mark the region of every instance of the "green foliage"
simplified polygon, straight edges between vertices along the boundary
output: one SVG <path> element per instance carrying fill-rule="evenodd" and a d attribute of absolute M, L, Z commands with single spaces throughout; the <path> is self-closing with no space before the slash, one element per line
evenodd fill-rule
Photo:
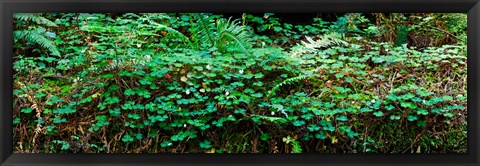
<path fill-rule="evenodd" d="M 27 114 L 32 112 L 33 111 L 32 108 L 24 108 L 20 111 L 23 113 L 27 113 Z"/>
<path fill-rule="evenodd" d="M 292 153 L 302 153 L 302 151 L 301 147 L 300 142 L 290 136 L 286 136 L 288 137 L 285 137 L 281 140 L 284 142 L 288 144 L 291 144 L 292 146 Z"/>
<path fill-rule="evenodd" d="M 204 141 L 200 143 L 200 148 L 205 149 L 211 148 L 213 146 L 209 144 L 211 143 L 211 142 L 207 140 Z"/>
<path fill-rule="evenodd" d="M 55 140 L 51 152 L 126 152 L 233 152 L 274 152 L 278 150 L 289 153 L 354 151 L 373 152 L 402 151 L 411 144 L 420 145 L 412 140 L 424 130 L 428 133 L 435 126 L 445 131 L 459 130 L 466 115 L 466 45 L 448 44 L 420 49 L 410 45 L 408 38 L 417 26 L 405 29 L 405 24 L 398 25 L 394 42 L 375 42 L 380 35 L 387 39 L 386 26 L 375 25 L 363 14 L 347 14 L 332 22 L 314 18 L 311 25 L 294 25 L 283 21 L 270 12 L 261 16 L 244 14 L 240 20 L 213 14 L 120 14 L 116 16 L 109 14 L 71 14 L 17 15 L 17 39 L 26 38 L 20 33 L 34 33 L 45 38 L 28 39 L 32 43 L 44 43 L 41 48 L 55 55 L 51 49 L 55 47 L 62 57 L 32 56 L 26 47 L 31 44 L 16 42 L 19 50 L 14 63 L 15 74 L 14 89 L 14 125 L 34 128 L 41 124 L 40 140 Z M 55 21 L 57 27 L 37 28 L 29 22 L 45 25 L 53 25 L 42 18 Z M 55 40 L 49 41 L 46 32 L 56 32 Z M 435 136 L 429 136 L 420 143 L 432 141 Z M 114 151 L 110 140 L 118 142 Z M 391 15 L 405 21 L 402 15 Z M 455 33 L 463 33 L 460 26 Z M 77 133 L 77 137 L 70 137 L 70 133 Z M 449 143 L 444 140 L 432 142 Z"/>
<path fill-rule="evenodd" d="M 194 28 L 191 29 L 195 35 L 193 36 L 193 40 L 201 46 L 203 47 L 205 45 L 209 50 L 214 51 L 218 49 L 218 52 L 225 54 L 228 49 L 241 50 L 245 54 L 250 56 L 249 50 L 250 46 L 249 42 L 250 40 L 249 35 L 243 26 L 239 25 L 238 21 L 231 21 L 231 19 L 216 19 L 215 24 L 212 24 L 208 21 L 215 20 L 215 16 L 211 16 L 202 14 L 194 14 L 194 16 L 197 20 L 196 24 L 192 25 Z M 208 41 L 208 44 L 203 42 Z"/>
<path fill-rule="evenodd" d="M 37 44 L 51 52 L 51 55 L 60 56 L 60 53 L 56 46 L 56 44 L 50 39 L 47 37 L 55 38 L 55 33 L 51 32 L 47 32 L 45 28 L 27 24 L 23 24 L 28 26 L 22 26 L 22 29 L 16 30 L 12 33 L 15 41 L 22 40 L 29 44 Z M 14 17 L 16 20 L 17 25 L 21 22 L 33 22 L 37 24 L 43 24 L 52 27 L 56 27 L 57 25 L 51 21 L 42 16 L 38 14 L 28 13 L 14 13 Z"/>
<path fill-rule="evenodd" d="M 60 140 L 53 140 L 52 143 L 61 145 L 61 148 L 59 149 L 64 150 L 69 150 L 70 148 L 70 144 L 68 142 Z"/>
<path fill-rule="evenodd" d="M 32 13 L 15 13 L 13 16 L 15 19 L 20 20 L 25 22 L 32 21 L 38 24 L 43 24 L 48 26 L 57 27 L 57 25 L 53 22 L 44 17 L 40 16 L 40 14 Z"/>
<path fill-rule="evenodd" d="M 123 135 L 122 141 L 125 142 L 133 142 L 134 141 L 133 137 L 129 135 L 125 135 L 124 137 Z"/>

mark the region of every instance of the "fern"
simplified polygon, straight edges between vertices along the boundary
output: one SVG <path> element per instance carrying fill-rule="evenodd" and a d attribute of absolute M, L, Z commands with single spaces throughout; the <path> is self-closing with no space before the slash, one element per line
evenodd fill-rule
<path fill-rule="evenodd" d="M 335 45 L 348 45 L 348 43 L 342 40 L 342 35 L 338 33 L 330 33 L 319 37 L 321 38 L 317 40 L 314 40 L 311 38 L 307 36 L 306 35 L 307 42 L 302 41 L 302 43 L 305 47 L 310 48 L 315 48 L 315 49 L 327 47 Z"/>
<path fill-rule="evenodd" d="M 223 87 L 225 86 L 220 86 L 222 87 L 219 87 L 212 89 L 212 92 L 220 93 L 224 93 L 228 92 L 229 94 L 229 90 L 225 88 Z"/>
<path fill-rule="evenodd" d="M 287 85 L 291 85 L 300 81 L 308 79 L 312 77 L 317 77 L 320 75 L 315 72 L 319 70 L 319 67 L 317 67 L 317 68 L 303 72 L 305 73 L 301 75 L 295 77 L 289 78 L 276 85 L 270 90 L 269 89 L 267 97 L 271 97 L 275 91 L 279 90 L 282 86 Z"/>
<path fill-rule="evenodd" d="M 283 105 L 277 104 L 275 104 L 271 105 L 269 104 L 266 106 L 276 109 L 277 112 L 280 112 L 285 115 L 286 118 L 288 118 L 287 110 L 285 110 Z"/>
<path fill-rule="evenodd" d="M 326 34 L 320 36 L 318 40 L 314 40 L 306 35 L 305 37 L 307 41 L 301 41 L 302 45 L 298 45 L 294 47 L 292 47 L 291 54 L 292 57 L 299 56 L 308 53 L 312 53 L 316 51 L 317 49 L 324 48 L 336 45 L 347 45 L 349 44 L 345 41 L 341 39 L 344 38 L 341 34 L 334 32 Z"/>
<path fill-rule="evenodd" d="M 296 82 L 307 79 L 307 78 L 312 75 L 306 74 L 305 75 L 301 75 L 296 77 L 289 78 L 276 85 L 269 91 L 268 90 L 268 95 L 266 96 L 270 97 L 272 96 L 274 92 L 278 90 L 281 87 L 285 85 L 290 85 Z"/>
<path fill-rule="evenodd" d="M 19 30 L 15 30 L 13 34 L 14 38 L 14 41 L 23 40 L 28 43 L 33 44 L 37 44 L 51 52 L 51 55 L 58 56 L 60 56 L 60 53 L 57 48 L 53 41 L 46 37 L 46 32 L 45 28 L 37 28 L 33 30 L 28 30 L 33 28 L 31 27 L 33 26 L 29 26 L 23 28 Z M 40 16 L 40 14 L 30 13 L 16 13 L 13 15 L 16 20 L 24 21 L 26 22 L 31 21 L 37 24 L 40 24 L 53 27 L 57 27 L 57 25 L 53 22 L 49 20 L 44 17 Z"/>
<path fill-rule="evenodd" d="M 194 15 L 197 17 L 197 28 L 194 29 L 198 30 L 196 34 L 197 36 L 198 34 L 198 38 L 194 37 L 194 40 L 196 40 L 198 44 L 199 41 L 209 41 L 212 47 L 214 45 L 215 41 L 214 41 L 210 31 L 211 27 L 209 26 L 212 25 L 207 23 L 203 15 L 199 14 Z"/>
<path fill-rule="evenodd" d="M 246 54 L 250 56 L 250 54 L 247 48 L 249 45 L 250 38 L 247 32 L 243 26 L 239 26 L 238 24 L 233 21 L 232 22 L 229 18 L 226 22 L 224 19 L 217 21 L 217 33 L 221 34 L 220 35 L 216 45 L 220 46 L 222 48 L 222 44 L 227 44 L 231 41 L 227 39 L 227 37 L 234 41 L 235 41 L 233 46 L 237 48 L 240 47 L 242 51 Z"/>
<path fill-rule="evenodd" d="M 310 53 L 314 53 L 316 50 L 316 49 L 308 47 L 306 47 L 303 45 L 297 44 L 297 45 L 291 48 L 291 55 L 289 56 L 293 57 L 297 57 L 304 54 Z"/>
<path fill-rule="evenodd" d="M 138 16 L 140 21 L 145 21 L 149 23 L 150 25 L 147 26 L 149 26 L 153 25 L 155 29 L 155 30 L 159 31 L 164 30 L 176 36 L 181 38 L 184 41 L 190 46 L 193 48 L 193 46 L 189 39 L 185 35 L 178 31 L 170 27 L 156 22 L 155 19 L 159 19 L 168 18 L 168 17 L 162 14 L 149 13 L 151 14 L 147 14 L 143 15 L 143 17 Z M 138 28 L 142 28 L 142 26 L 146 26 L 148 25 L 146 24 L 140 24 L 143 25 Z"/>
<path fill-rule="evenodd" d="M 148 29 L 153 30 L 153 32 L 165 31 L 168 33 L 180 38 L 186 43 L 193 48 L 193 46 L 189 39 L 185 35 L 178 31 L 170 27 L 156 22 L 157 19 L 165 19 L 169 17 L 162 14 L 153 13 L 149 13 L 140 15 L 129 13 L 124 15 L 126 18 L 131 17 L 131 19 L 127 19 L 121 20 L 123 25 L 116 26 L 109 26 L 105 27 L 100 25 L 83 25 L 80 29 L 88 32 L 105 33 L 113 33 L 124 34 L 127 32 L 132 32 L 130 27 L 124 25 L 129 24 L 133 24 L 138 29 Z M 144 32 L 146 31 L 135 30 L 134 33 L 141 35 L 150 36 L 161 36 L 154 33 Z"/>
<path fill-rule="evenodd" d="M 198 43 L 202 43 L 217 48 L 220 52 L 225 53 L 229 48 L 240 49 L 244 54 L 251 55 L 247 49 L 251 46 L 250 41 L 250 37 L 247 30 L 236 21 L 232 21 L 231 19 L 220 19 L 216 20 L 215 25 L 217 26 L 213 26 L 206 21 L 214 19 L 212 17 L 199 14 L 195 14 L 197 24 L 192 28 L 193 34 L 193 39 Z"/>
<path fill-rule="evenodd" d="M 107 27 L 96 25 L 85 25 L 81 27 L 80 26 L 80 30 L 89 32 L 106 33 L 115 33 L 122 34 L 126 31 L 128 31 L 128 28 L 124 26 L 117 26 Z"/>
<path fill-rule="evenodd" d="M 49 20 L 44 17 L 40 16 L 39 14 L 31 13 L 15 13 L 13 16 L 15 19 L 25 21 L 32 21 L 38 24 L 41 24 L 54 27 L 57 27 L 57 25 L 53 22 Z"/>
<path fill-rule="evenodd" d="M 27 42 L 38 44 L 42 47 L 48 49 L 51 53 L 51 55 L 58 56 L 60 56 L 60 53 L 57 48 L 53 41 L 49 39 L 44 36 L 46 30 L 43 28 L 38 28 L 34 30 L 18 30 L 14 31 L 14 39 L 17 40 L 23 40 Z"/>
<path fill-rule="evenodd" d="M 276 123 L 277 122 L 282 123 L 286 123 L 288 122 L 287 119 L 279 117 L 272 117 L 260 115 L 254 114 L 253 113 L 252 117 L 258 117 L 262 119 L 266 120 L 270 122 Z"/>

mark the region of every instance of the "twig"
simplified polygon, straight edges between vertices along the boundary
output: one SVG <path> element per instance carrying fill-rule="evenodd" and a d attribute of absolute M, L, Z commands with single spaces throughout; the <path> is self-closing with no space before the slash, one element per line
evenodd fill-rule
<path fill-rule="evenodd" d="M 424 129 L 423 131 L 416 136 L 415 140 L 411 143 L 410 147 L 406 149 L 403 153 L 405 153 L 410 149 L 412 149 L 413 145 L 418 141 L 420 137 L 426 130 Z"/>
<path fill-rule="evenodd" d="M 432 28 L 433 28 L 440 31 L 445 33 L 451 36 L 452 36 L 458 40 L 463 41 L 461 42 L 466 42 L 462 39 L 461 39 L 458 37 L 454 35 L 450 32 L 446 30 L 440 28 L 427 25 L 425 26 Z"/>
<path fill-rule="evenodd" d="M 363 153 L 366 153 L 366 145 L 367 137 L 366 139 L 368 132 L 368 125 L 365 130 L 364 142 L 363 147 Z"/>

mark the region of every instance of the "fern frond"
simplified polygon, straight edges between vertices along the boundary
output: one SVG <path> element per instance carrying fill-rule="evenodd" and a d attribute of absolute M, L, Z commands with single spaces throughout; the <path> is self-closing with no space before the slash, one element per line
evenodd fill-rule
<path fill-rule="evenodd" d="M 303 45 L 297 44 L 297 45 L 291 48 L 291 52 L 290 56 L 293 57 L 297 57 L 304 54 L 311 53 L 313 53 L 317 50 L 315 49 L 310 47 L 306 47 Z"/>
<path fill-rule="evenodd" d="M 45 28 L 37 28 L 39 29 L 31 30 L 20 30 L 14 31 L 14 39 L 17 40 L 23 40 L 29 43 L 32 43 L 37 44 L 44 48 L 45 48 L 51 52 L 51 55 L 58 56 L 60 56 L 60 53 L 57 48 L 53 41 L 49 39 L 44 36 L 45 32 Z"/>
<path fill-rule="evenodd" d="M 250 54 L 247 48 L 248 46 L 249 48 L 250 37 L 244 27 L 238 24 L 240 23 L 233 21 L 232 22 L 230 17 L 228 20 L 223 19 L 219 20 L 217 20 L 217 32 L 219 35 L 218 39 L 219 38 L 217 42 L 220 42 L 216 45 L 221 45 L 226 44 L 227 47 L 230 42 L 231 41 L 226 38 L 227 37 L 234 41 L 232 46 L 236 47 L 240 47 L 241 50 L 246 54 L 250 56 Z"/>
<path fill-rule="evenodd" d="M 164 30 L 168 33 L 174 34 L 175 36 L 179 37 L 186 42 L 191 46 L 192 46 L 192 44 L 189 39 L 185 35 L 178 31 L 168 26 L 161 24 L 158 23 L 153 20 L 146 18 L 140 18 L 143 19 L 145 21 L 147 21 L 150 25 L 154 25 L 155 30 L 159 31 Z"/>
<path fill-rule="evenodd" d="M 314 40 L 311 38 L 307 36 L 306 35 L 307 42 L 303 41 L 301 41 L 304 46 L 308 48 L 313 48 L 315 49 L 327 47 L 334 45 L 347 45 L 349 44 L 341 39 L 341 35 L 337 33 L 331 33 L 329 34 L 328 34 L 321 36 L 319 40 Z"/>
<path fill-rule="evenodd" d="M 280 112 L 286 116 L 286 118 L 288 118 L 288 114 L 286 113 L 287 111 L 285 110 L 283 105 L 278 104 L 274 104 L 272 105 L 268 104 L 267 106 L 275 109 L 279 112 Z"/>
<path fill-rule="evenodd" d="M 38 24 L 43 24 L 48 26 L 57 27 L 57 25 L 53 22 L 49 20 L 44 17 L 40 16 L 39 14 L 33 13 L 14 13 L 13 16 L 16 19 L 24 21 L 32 21 Z"/>
<path fill-rule="evenodd" d="M 220 19 L 216 20 L 215 24 L 210 24 L 207 20 L 211 20 L 214 18 L 200 14 L 196 14 L 195 16 L 197 20 L 195 25 L 191 30 L 194 35 L 193 38 L 196 42 L 205 43 L 209 44 L 210 46 L 215 47 L 221 52 L 225 52 L 229 49 L 238 49 L 242 52 L 248 55 L 252 55 L 248 52 L 250 45 L 250 37 L 245 27 L 240 25 L 237 21 L 232 21 L 230 17 L 230 19 Z M 211 26 L 215 25 L 217 26 Z"/>
<path fill-rule="evenodd" d="M 252 117 L 258 117 L 262 119 L 267 120 L 271 122 L 273 122 L 286 123 L 287 121 L 287 119 L 279 117 L 272 117 L 260 115 L 253 114 L 255 115 L 252 115 Z"/>
<path fill-rule="evenodd" d="M 211 91 L 214 92 L 221 93 L 229 91 L 225 88 L 223 87 L 218 87 L 216 88 L 215 88 Z"/>
<path fill-rule="evenodd" d="M 131 19 L 127 19 L 121 20 L 123 24 L 116 26 L 110 26 L 106 27 L 95 25 L 94 26 L 90 25 L 84 25 L 79 29 L 90 32 L 105 33 L 114 33 L 123 34 L 126 32 L 132 32 L 131 27 L 125 26 L 123 25 L 130 24 L 134 24 L 136 28 L 141 29 L 149 29 L 154 32 L 165 31 L 168 33 L 180 38 L 186 43 L 193 48 L 193 44 L 190 41 L 187 36 L 176 30 L 168 26 L 159 23 L 155 20 L 164 19 L 168 19 L 168 16 L 160 13 L 147 13 L 142 15 L 138 15 L 133 13 L 128 13 L 123 16 Z M 152 33 L 150 32 L 134 31 L 136 35 L 159 36 L 158 34 Z"/>
<path fill-rule="evenodd" d="M 208 26 L 211 24 L 207 24 L 203 15 L 199 14 L 194 15 L 197 17 L 197 23 L 199 26 L 197 27 L 200 27 L 198 32 L 197 33 L 198 37 L 199 36 L 197 39 L 197 42 L 199 38 L 200 40 L 204 39 L 206 37 L 212 46 L 216 45 L 215 44 L 215 41 L 213 40 L 212 33 L 210 31 L 211 28 Z"/>
<path fill-rule="evenodd" d="M 341 34 L 334 32 L 326 34 L 320 36 L 318 40 L 314 40 L 310 37 L 309 36 L 305 36 L 305 37 L 307 41 L 301 41 L 302 45 L 298 45 L 294 47 L 292 47 L 291 56 L 293 57 L 303 55 L 303 54 L 315 52 L 317 49 L 324 48 L 336 45 L 343 45 L 348 46 L 348 42 L 347 42 L 341 39 L 344 38 Z"/>
<path fill-rule="evenodd" d="M 311 70 L 305 71 L 301 75 L 294 77 L 289 78 L 276 85 L 269 91 L 268 92 L 267 96 L 270 97 L 271 97 L 271 95 L 281 87 L 285 85 L 291 85 L 300 81 L 308 79 L 312 77 L 316 77 L 321 76 L 315 71 L 317 71 L 321 68 L 319 67 L 316 68 Z"/>
<path fill-rule="evenodd" d="M 312 75 L 307 74 L 303 74 L 305 75 L 301 75 L 296 77 L 289 78 L 276 85 L 269 91 L 267 96 L 269 97 L 276 91 L 281 87 L 285 85 L 290 85 L 302 80 L 304 80 L 311 76 Z"/>
<path fill-rule="evenodd" d="M 139 13 L 141 14 L 147 18 L 154 21 L 159 21 L 167 19 L 171 19 L 170 18 L 167 14 L 163 13 Z"/>
<path fill-rule="evenodd" d="M 193 45 L 186 35 L 168 26 L 158 23 L 156 20 L 168 19 L 169 17 L 167 15 L 160 13 L 145 13 L 140 16 L 135 14 L 129 14 L 136 17 L 141 22 L 146 22 L 149 24 L 140 24 L 139 23 L 138 28 L 152 28 L 157 31 L 161 31 L 163 30 L 170 34 L 172 34 L 175 36 L 180 38 L 191 47 L 193 48 Z"/>
<path fill-rule="evenodd" d="M 230 38 L 235 41 L 236 44 L 240 46 L 243 52 L 249 56 L 251 56 L 251 55 L 248 50 L 245 44 L 237 37 L 233 34 L 229 32 L 223 32 L 222 34 L 222 38 L 224 36 L 226 36 Z"/>
<path fill-rule="evenodd" d="M 115 26 L 107 27 L 95 25 L 85 25 L 80 27 L 80 30 L 89 32 L 106 33 L 115 33 L 122 34 L 126 31 L 128 31 L 128 28 L 124 26 Z"/>

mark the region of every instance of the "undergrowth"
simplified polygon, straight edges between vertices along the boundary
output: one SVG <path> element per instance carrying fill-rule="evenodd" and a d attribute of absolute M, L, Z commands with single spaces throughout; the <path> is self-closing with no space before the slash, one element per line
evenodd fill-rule
<path fill-rule="evenodd" d="M 283 23 L 271 13 L 260 16 L 245 14 L 240 19 L 226 18 L 222 15 L 204 14 L 70 14 L 17 15 L 14 70 L 14 151 L 20 153 L 285 153 L 422 153 L 466 152 L 467 85 L 466 44 L 461 40 L 466 30 L 461 21 L 447 22 L 450 37 L 433 36 L 437 42 L 415 45 L 417 38 L 425 37 L 422 33 L 435 35 L 430 29 L 414 30 L 424 25 L 433 26 L 432 18 L 459 18 L 457 14 L 443 15 L 390 15 L 392 23 L 373 22 L 361 14 L 348 14 L 338 18 L 337 22 L 327 22 L 315 17 L 310 25 L 295 25 Z M 400 25 L 413 23 L 419 16 L 425 20 L 402 32 Z M 398 24 L 398 33 L 394 35 L 384 29 Z M 387 15 L 379 14 L 373 18 L 385 21 Z M 48 26 L 41 24 L 41 20 L 47 20 Z M 28 38 L 31 34 L 44 37 Z"/>

